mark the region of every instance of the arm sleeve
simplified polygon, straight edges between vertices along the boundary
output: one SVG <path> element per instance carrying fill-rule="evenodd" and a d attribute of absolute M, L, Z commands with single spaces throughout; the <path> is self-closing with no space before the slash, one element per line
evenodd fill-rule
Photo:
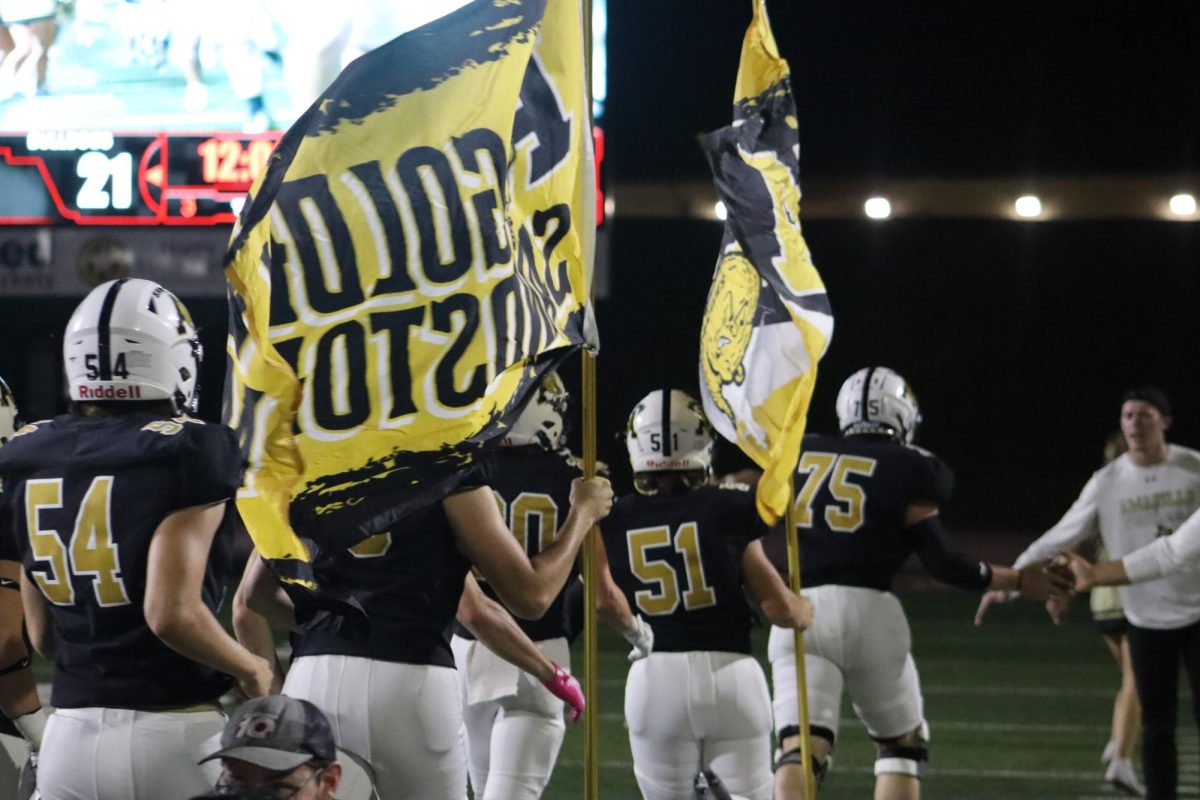
<path fill-rule="evenodd" d="M 1099 475 L 1093 475 L 1071 507 L 1055 525 L 1027 547 L 1013 564 L 1013 569 L 1020 569 L 1033 562 L 1050 557 L 1062 551 L 1073 548 L 1098 532 L 1098 515 L 1097 506 L 1099 495 Z"/>
<path fill-rule="evenodd" d="M 1127 575 L 1131 583 L 1149 580 L 1184 570 L 1200 561 L 1200 511 L 1196 511 L 1170 535 L 1160 538 L 1126 555 L 1122 560 Z"/>
<path fill-rule="evenodd" d="M 992 571 L 988 564 L 968 556 L 954 546 L 946 529 L 937 515 L 933 515 L 906 529 L 912 538 L 917 555 L 931 576 L 944 583 L 972 591 L 983 591 L 991 583 Z"/>

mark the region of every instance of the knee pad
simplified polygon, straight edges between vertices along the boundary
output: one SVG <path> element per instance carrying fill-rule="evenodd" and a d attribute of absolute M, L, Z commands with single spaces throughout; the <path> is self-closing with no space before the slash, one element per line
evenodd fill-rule
<path fill-rule="evenodd" d="M 908 734 L 890 739 L 876 739 L 878 750 L 874 772 L 876 776 L 887 774 L 907 775 L 919 779 L 923 776 L 924 767 L 929 757 L 927 742 L 929 731 L 927 723 L 923 722 L 920 727 Z"/>
<path fill-rule="evenodd" d="M 826 727 L 818 725 L 810 725 L 809 728 L 810 737 L 814 737 L 823 739 L 830 743 L 831 750 L 836 738 L 833 731 Z M 785 740 L 790 737 L 798 736 L 800 731 L 799 725 L 788 725 L 778 730 L 776 734 L 777 741 L 781 744 Z"/>
<path fill-rule="evenodd" d="M 832 756 L 827 757 L 823 762 L 814 756 L 811 760 L 812 770 L 816 784 L 819 788 L 823 783 L 833 762 Z M 776 771 L 783 766 L 794 765 L 799 766 L 803 764 L 803 758 L 801 749 L 791 749 L 778 757 L 774 768 Z"/>
<path fill-rule="evenodd" d="M 778 770 L 782 766 L 803 764 L 802 749 L 794 748 L 784 752 L 777 751 L 776 763 L 774 769 Z M 822 784 L 832 765 L 833 759 L 831 755 L 822 760 L 815 756 L 811 756 L 813 775 L 818 786 Z M 822 726 L 810 725 L 810 738 L 821 738 L 828 742 L 832 751 L 835 735 L 832 730 Z M 778 731 L 777 738 L 781 742 L 787 738 L 799 735 L 799 726 L 786 726 Z"/>

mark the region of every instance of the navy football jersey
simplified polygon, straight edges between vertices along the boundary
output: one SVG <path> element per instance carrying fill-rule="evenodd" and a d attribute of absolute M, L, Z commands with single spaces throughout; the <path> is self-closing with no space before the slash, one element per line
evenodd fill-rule
<path fill-rule="evenodd" d="M 454 667 L 453 657 L 446 635 L 456 614 L 470 564 L 460 550 L 441 501 L 403 519 L 391 530 L 368 538 L 353 548 L 318 559 L 313 568 L 319 582 L 331 592 L 352 596 L 362 607 L 369 623 L 365 632 L 344 624 L 338 616 L 322 613 L 292 637 L 293 657 L 320 655 L 347 655 L 402 663 Z M 490 459 L 478 464 L 460 485 L 462 489 L 488 484 L 491 475 Z"/>
<path fill-rule="evenodd" d="M 717 651 L 750 653 L 750 631 L 756 620 L 746 598 L 741 579 L 741 557 L 747 545 L 767 532 L 756 511 L 753 494 L 741 486 L 705 486 L 681 494 L 661 496 L 625 495 L 618 500 L 600 525 L 611 573 L 635 614 L 642 614 L 654 631 L 656 652 Z"/>
<path fill-rule="evenodd" d="M 582 474 L 580 468 L 562 455 L 535 446 L 500 448 L 495 457 L 495 470 L 489 482 L 496 496 L 506 523 L 531 559 L 553 543 L 570 507 L 570 489 L 572 480 Z M 571 638 L 572 627 L 568 618 L 567 594 L 579 572 L 574 567 L 567 582 L 546 613 L 537 621 L 515 620 L 533 642 L 562 637 Z M 499 597 L 486 580 L 479 578 L 480 586 L 486 595 L 500 603 Z M 455 632 L 467 639 L 474 638 L 465 627 L 458 625 Z"/>
<path fill-rule="evenodd" d="M 940 505 L 948 500 L 953 484 L 952 472 L 939 458 L 925 451 L 878 436 L 840 436 L 808 435 L 804 437 L 795 483 L 796 491 L 795 515 L 800 542 L 803 587 L 835 584 L 889 590 L 894 576 L 919 544 L 904 526 L 906 508 L 915 501 L 927 501 Z M 782 530 L 776 530 L 765 541 L 766 551 L 781 572 L 786 574 L 786 547 Z"/>
<path fill-rule="evenodd" d="M 155 636 L 146 623 L 143 608 L 149 548 L 154 533 L 164 518 L 176 510 L 231 500 L 241 481 L 241 457 L 234 432 L 223 426 L 146 414 L 99 418 L 66 415 L 23 428 L 0 452 L 0 478 L 11 510 L 26 575 L 39 586 L 52 617 L 57 646 L 51 703 L 57 707 L 177 707 L 215 700 L 233 683 L 231 678 L 179 655 Z M 211 548 L 202 590 L 203 601 L 215 613 L 220 606 L 230 565 L 232 503 Z"/>

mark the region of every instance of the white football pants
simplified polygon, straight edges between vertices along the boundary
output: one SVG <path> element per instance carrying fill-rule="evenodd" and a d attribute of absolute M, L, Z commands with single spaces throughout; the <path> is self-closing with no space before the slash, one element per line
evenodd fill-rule
<path fill-rule="evenodd" d="M 36 784 L 42 800 L 181 800 L 210 791 L 221 773 L 218 761 L 199 766 L 196 762 L 205 755 L 205 742 L 222 731 L 226 717 L 218 711 L 176 712 L 154 712 L 109 708 L 58 709 L 49 718 L 39 756 Z"/>
<path fill-rule="evenodd" d="M 693 779 L 702 768 L 711 766 L 731 793 L 753 800 L 769 800 L 773 796 L 770 747 L 771 717 L 770 699 L 763 670 L 752 657 L 735 653 L 700 651 L 677 653 L 655 653 L 631 665 L 626 687 L 625 710 L 637 782 L 645 800 L 677 800 L 694 796 Z"/>
<path fill-rule="evenodd" d="M 803 634 L 810 724 L 838 732 L 843 689 L 848 692 L 855 711 L 873 738 L 892 738 L 916 729 L 924 722 L 923 703 L 918 674 L 911 653 L 911 633 L 901 605 L 892 593 L 857 587 L 829 585 L 802 590 L 815 606 L 814 625 Z M 799 725 L 793 631 L 773 626 L 769 639 L 768 652 L 772 668 L 776 730 Z"/>
<path fill-rule="evenodd" d="M 472 677 L 468 656 L 473 648 L 484 647 L 481 643 L 455 636 L 452 640 L 467 739 L 467 750 L 471 783 L 476 800 L 538 800 L 547 785 L 565 734 L 563 703 L 531 675 L 520 671 L 515 691 L 502 697 L 474 703 L 468 701 L 468 684 Z M 570 671 L 570 649 L 565 637 L 537 642 L 539 648 L 549 659 Z"/>
<path fill-rule="evenodd" d="M 282 693 L 311 701 L 328 715 L 337 744 L 372 766 L 374 782 L 379 797 L 388 800 L 467 800 L 467 775 L 462 719 L 454 668 L 399 663 L 342 655 L 317 655 L 297 658 L 288 674 Z"/>

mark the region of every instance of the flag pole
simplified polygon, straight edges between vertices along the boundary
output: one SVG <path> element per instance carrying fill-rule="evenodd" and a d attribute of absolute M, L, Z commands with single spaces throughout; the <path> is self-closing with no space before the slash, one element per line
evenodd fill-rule
<path fill-rule="evenodd" d="M 584 718 L 584 800 L 599 800 L 599 727 L 599 667 L 597 637 L 597 573 L 595 541 L 599 534 L 598 526 L 592 525 L 583 547 L 584 601 L 584 688 L 586 707 Z M 582 449 L 584 477 L 589 480 L 597 475 L 596 370 L 596 354 L 586 347 L 582 351 Z M 582 14 L 586 119 L 588 127 L 585 135 L 592 136 L 593 85 L 592 80 L 592 0 L 582 0 Z M 583 224 L 595 225 L 595 215 Z"/>
<path fill-rule="evenodd" d="M 795 666 L 799 713 L 800 745 L 806 800 L 815 800 L 815 790 L 809 732 L 810 728 L 807 692 L 807 682 L 803 643 L 803 632 L 798 629 L 793 630 Z M 802 588 L 799 544 L 795 516 L 795 494 L 793 485 L 789 491 L 789 500 L 785 514 L 789 583 L 791 590 L 799 596 Z"/>

